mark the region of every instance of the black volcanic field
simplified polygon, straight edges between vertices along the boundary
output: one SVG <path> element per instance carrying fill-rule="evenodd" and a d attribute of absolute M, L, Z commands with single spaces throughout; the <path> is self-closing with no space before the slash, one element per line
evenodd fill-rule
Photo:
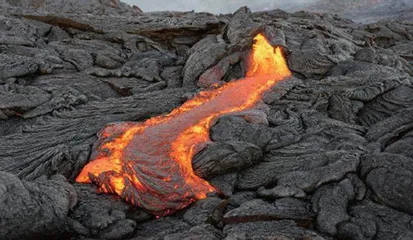
<path fill-rule="evenodd" d="M 233 13 L 220 15 L 192 12 L 160 12 L 144 13 L 117 0 L 66 1 L 0 0 L 0 239 L 54 239 L 73 240 L 78 239 L 227 240 L 240 239 L 269 240 L 273 239 L 340 240 L 413 240 L 413 22 L 409 1 L 399 1 L 349 10 L 320 13 L 303 11 L 289 12 L 277 9 L 255 12 L 243 6 Z M 157 217 L 112 195 L 98 193 L 96 186 L 102 179 L 95 179 L 95 184 L 80 184 L 75 182 L 76 176 L 96 153 L 99 131 L 110 123 L 138 122 L 170 112 L 201 91 L 209 88 L 208 80 L 221 84 L 243 78 L 247 68 L 246 63 L 255 35 L 263 33 L 272 45 L 281 46 L 293 76 L 279 83 L 264 95 L 261 102 L 252 110 L 220 117 L 210 129 L 210 141 L 193 159 L 192 166 L 196 174 L 220 190 L 169 216 Z"/>

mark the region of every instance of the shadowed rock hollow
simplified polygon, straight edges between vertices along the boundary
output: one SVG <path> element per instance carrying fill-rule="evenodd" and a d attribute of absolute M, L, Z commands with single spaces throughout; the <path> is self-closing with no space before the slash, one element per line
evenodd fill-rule
<path fill-rule="evenodd" d="M 81 14 L 70 10 L 55 14 L 53 8 L 27 9 L 3 0 L 0 17 L 0 239 L 277 239 L 411 239 L 413 235 L 412 217 L 413 151 L 412 147 L 413 109 L 412 63 L 413 57 L 413 23 L 409 21 L 385 21 L 364 25 L 330 14 L 302 12 L 290 13 L 279 10 L 254 12 L 242 7 L 233 14 L 216 16 L 208 13 L 180 12 L 140 13 L 125 6 L 123 15 L 115 7 L 105 15 Z M 200 200 L 171 216 L 158 218 L 111 195 L 99 193 L 93 185 L 74 183 L 75 179 L 96 151 L 97 133 L 107 126 L 115 126 L 121 122 L 136 124 L 152 117 L 169 113 L 202 90 L 246 77 L 246 60 L 257 33 L 263 33 L 273 45 L 282 46 L 293 77 L 280 82 L 263 96 L 262 101 L 249 110 L 222 116 L 215 121 L 209 132 L 210 141 L 193 157 L 192 166 L 197 176 L 205 179 L 220 192 Z"/>

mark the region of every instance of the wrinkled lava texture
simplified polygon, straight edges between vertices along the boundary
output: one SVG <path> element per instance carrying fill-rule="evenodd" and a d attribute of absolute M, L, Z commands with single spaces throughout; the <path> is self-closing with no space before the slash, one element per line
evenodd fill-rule
<path fill-rule="evenodd" d="M 97 184 L 101 191 L 118 195 L 123 199 L 128 202 L 160 216 L 165 216 L 185 207 L 194 201 L 205 198 L 207 194 L 216 190 L 208 182 L 196 176 L 192 168 L 192 158 L 197 152 L 200 145 L 209 141 L 209 130 L 214 120 L 223 115 L 241 111 L 251 108 L 260 100 L 264 92 L 272 87 L 279 81 L 291 75 L 284 58 L 280 47 L 273 48 L 263 35 L 258 35 L 255 39 L 253 50 L 250 57 L 247 78 L 231 82 L 212 90 L 204 91 L 167 115 L 153 118 L 143 123 L 115 123 L 107 126 L 99 134 L 98 150 L 77 178 L 77 182 Z"/>

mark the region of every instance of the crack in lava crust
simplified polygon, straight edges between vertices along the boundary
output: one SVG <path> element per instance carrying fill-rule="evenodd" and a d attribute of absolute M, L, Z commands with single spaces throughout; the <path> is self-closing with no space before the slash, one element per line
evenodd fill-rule
<path fill-rule="evenodd" d="M 250 65 L 246 78 L 228 83 L 219 88 L 202 92 L 167 115 L 152 118 L 142 123 L 116 123 L 106 126 L 99 134 L 99 140 L 97 150 L 92 159 L 84 168 L 75 181 L 83 183 L 94 183 L 104 192 L 118 195 L 127 202 L 140 207 L 159 216 L 165 216 L 185 207 L 194 201 L 205 198 L 207 194 L 216 190 L 208 182 L 196 176 L 192 168 L 192 159 L 197 151 L 196 146 L 209 141 L 209 130 L 214 120 L 225 114 L 243 111 L 252 107 L 260 100 L 265 91 L 271 88 L 279 81 L 291 75 L 280 47 L 273 48 L 262 34 L 255 36 L 255 41 L 249 61 Z"/>

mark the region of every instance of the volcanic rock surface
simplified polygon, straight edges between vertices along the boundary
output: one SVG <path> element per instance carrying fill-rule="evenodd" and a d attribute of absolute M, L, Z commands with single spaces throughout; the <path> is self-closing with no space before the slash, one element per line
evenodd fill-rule
<path fill-rule="evenodd" d="M 252 13 L 245 7 L 232 14 L 216 16 L 208 13 L 180 12 L 141 13 L 96 15 L 73 12 L 55 13 L 49 9 L 37 11 L 14 4 L 0 9 L 0 239 L 321 239 L 413 239 L 413 144 L 413 21 L 390 21 L 361 25 L 335 15 L 304 12 L 288 13 L 280 10 Z M 203 88 L 236 80 L 245 76 L 245 61 L 257 33 L 263 33 L 273 45 L 281 45 L 294 76 L 279 83 L 267 93 L 255 109 L 219 118 L 210 130 L 210 142 L 193 158 L 194 172 L 220 190 L 171 216 L 158 218 L 113 196 L 97 192 L 93 185 L 74 183 L 75 179 L 93 154 L 98 132 L 109 124 L 141 121 L 170 112 L 192 97 Z"/>

